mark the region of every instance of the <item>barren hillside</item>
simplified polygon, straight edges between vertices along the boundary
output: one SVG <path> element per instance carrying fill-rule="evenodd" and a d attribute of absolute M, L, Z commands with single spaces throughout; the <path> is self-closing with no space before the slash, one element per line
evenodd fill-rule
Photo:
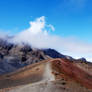
<path fill-rule="evenodd" d="M 6 91 L 13 92 L 45 92 L 77 92 L 92 92 L 92 76 L 90 72 L 85 71 L 85 66 L 83 69 L 83 65 L 81 68 L 82 62 L 81 65 L 77 64 L 67 59 L 50 59 L 37 63 L 38 64 L 33 64 L 18 70 L 15 72 L 0 76 L 0 86 L 1 92 L 8 92 Z M 92 67 L 88 69 L 90 70 L 88 71 L 92 72 Z M 88 67 L 90 67 L 89 65 Z"/>

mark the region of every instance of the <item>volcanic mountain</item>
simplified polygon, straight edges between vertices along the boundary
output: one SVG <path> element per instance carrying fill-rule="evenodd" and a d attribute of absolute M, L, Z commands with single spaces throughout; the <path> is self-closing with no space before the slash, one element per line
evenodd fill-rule
<path fill-rule="evenodd" d="M 82 58 L 77 60 L 69 56 L 60 54 L 56 50 L 52 49 L 41 49 L 33 48 L 27 44 L 15 44 L 7 42 L 6 40 L 0 39 L 0 92 L 92 92 L 92 63 L 88 62 L 87 62 L 85 58 Z"/>
<path fill-rule="evenodd" d="M 42 49 L 32 48 L 30 45 L 22 43 L 23 44 L 15 44 L 11 43 L 4 39 L 0 39 L 0 74 L 4 74 L 7 73 L 12 72 L 18 69 L 31 64 L 39 62 L 43 60 L 45 60 L 49 58 L 66 58 L 66 56 L 59 53 L 55 50 L 53 49 Z"/>

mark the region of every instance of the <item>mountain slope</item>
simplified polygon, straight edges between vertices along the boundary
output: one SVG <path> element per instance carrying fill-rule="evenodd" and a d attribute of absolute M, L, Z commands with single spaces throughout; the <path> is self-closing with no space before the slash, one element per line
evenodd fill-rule
<path fill-rule="evenodd" d="M 44 92 L 76 92 L 92 92 L 92 75 L 83 69 L 80 65 L 78 67 L 75 61 L 73 62 L 67 59 L 63 59 L 65 58 L 61 59 L 51 59 L 47 60 L 34 64 L 30 65 L 18 70 L 18 71 L 4 75 L 0 76 L 0 88 L 2 92 L 7 92 L 8 89 L 9 91 L 10 92 L 31 92 L 29 91 L 36 92 L 43 92 L 44 89 Z M 89 69 L 90 72 L 92 72 L 92 70 Z"/>
<path fill-rule="evenodd" d="M 0 75 L 11 72 L 16 71 L 18 69 L 31 64 L 39 62 L 43 60 L 45 60 L 49 58 L 67 58 L 66 56 L 59 53 L 53 49 L 41 49 L 33 48 L 27 44 L 17 44 L 11 43 L 4 39 L 0 39 Z"/>
<path fill-rule="evenodd" d="M 4 74 L 10 72 L 16 71 L 17 69 L 21 68 L 30 64 L 36 63 L 46 59 L 48 59 L 47 55 L 45 55 L 43 51 L 38 49 L 30 48 L 32 47 L 26 44 L 20 44 L 22 45 L 17 44 L 14 44 L 10 43 L 3 39 L 0 39 L 0 74 Z"/>

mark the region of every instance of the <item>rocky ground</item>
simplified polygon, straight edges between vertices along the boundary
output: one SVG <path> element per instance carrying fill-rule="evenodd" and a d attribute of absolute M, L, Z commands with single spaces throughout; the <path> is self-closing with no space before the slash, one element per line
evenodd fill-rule
<path fill-rule="evenodd" d="M 47 60 L 40 62 L 39 63 L 30 65 L 15 72 L 4 75 L 3 74 L 0 78 L 0 86 L 1 92 L 44 92 L 62 92 L 92 92 L 92 75 L 86 71 L 85 72 L 85 67 L 83 68 L 79 65 L 78 67 L 76 63 L 72 62 L 67 59 L 50 59 L 48 60 Z M 89 69 L 90 72 L 92 72 L 92 69 Z"/>
<path fill-rule="evenodd" d="M 0 39 L 0 92 L 92 92 L 92 63 L 88 62 L 85 58 L 77 59 L 77 60 L 69 56 L 65 55 L 59 53 L 53 49 L 41 49 L 33 48 L 30 46 L 26 44 L 15 44 L 5 41 L 7 40 Z"/>

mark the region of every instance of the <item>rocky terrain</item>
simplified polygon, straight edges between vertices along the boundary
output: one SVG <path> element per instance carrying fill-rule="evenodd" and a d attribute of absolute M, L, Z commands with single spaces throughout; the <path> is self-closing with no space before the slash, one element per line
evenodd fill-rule
<path fill-rule="evenodd" d="M 14 44 L 7 41 L 3 39 L 0 39 L 0 92 L 92 92 L 92 63 L 89 62 L 84 58 L 77 59 L 77 60 L 69 56 L 58 53 L 56 50 L 52 49 L 41 49 L 33 48 L 27 44 Z"/>
<path fill-rule="evenodd" d="M 72 59 L 71 57 L 63 55 L 59 53 L 53 49 L 42 49 L 32 48 L 30 45 L 26 44 L 22 43 L 24 44 L 15 44 L 11 43 L 4 39 L 0 39 L 0 75 L 3 74 L 7 73 L 12 72 L 18 69 L 31 64 L 39 62 L 43 60 L 45 60 L 49 58 L 67 58 L 67 57 Z"/>
<path fill-rule="evenodd" d="M 0 74 L 2 74 L 15 71 L 17 69 L 24 67 L 24 66 L 38 62 L 42 60 L 44 60 L 48 58 L 47 55 L 46 56 L 42 50 L 40 50 L 32 48 L 28 45 L 23 44 L 19 45 L 10 43 L 5 40 L 0 39 Z"/>
<path fill-rule="evenodd" d="M 20 69 L 15 72 L 7 74 L 0 76 L 0 86 L 1 92 L 44 92 L 63 92 L 92 92 L 92 74 L 84 70 L 80 65 L 78 67 L 77 64 L 67 59 L 62 59 L 58 58 L 56 59 L 51 59 L 45 60 L 41 62 L 39 62 L 35 64 L 30 65 Z M 88 70 L 91 72 L 92 72 L 92 67 Z M 89 66 L 88 67 L 89 69 Z"/>

